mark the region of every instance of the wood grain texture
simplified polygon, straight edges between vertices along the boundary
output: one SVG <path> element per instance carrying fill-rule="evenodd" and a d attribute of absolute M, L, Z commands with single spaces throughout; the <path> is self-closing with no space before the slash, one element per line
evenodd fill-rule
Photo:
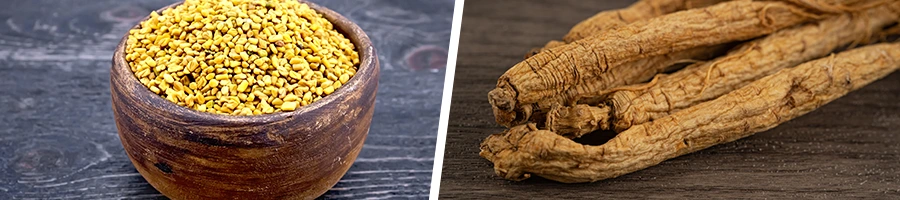
<path fill-rule="evenodd" d="M 508 181 L 496 175 L 490 162 L 478 156 L 479 144 L 489 135 L 505 130 L 494 122 L 487 98 L 487 92 L 494 88 L 498 77 L 511 66 L 522 60 L 523 53 L 548 41 L 561 37 L 575 24 L 599 11 L 627 6 L 634 1 L 605 1 L 601 3 L 588 3 L 576 0 L 566 1 L 534 0 L 529 2 L 515 1 L 467 1 L 464 10 L 448 132 L 440 186 L 440 198 L 453 199 L 490 198 L 590 198 L 594 199 L 617 198 L 698 198 L 703 199 L 760 198 L 819 198 L 836 199 L 859 198 L 893 199 L 900 198 L 900 139 L 900 87 L 900 73 L 894 73 L 808 114 L 769 130 L 741 140 L 713 147 L 663 162 L 659 165 L 616 178 L 588 184 L 563 184 L 535 177 L 521 182 Z M 587 138 L 601 141 L 608 138 Z"/>
<path fill-rule="evenodd" d="M 0 199 L 165 199 L 135 169 L 126 155 L 118 137 L 111 106 L 109 84 L 110 62 L 114 49 L 125 33 L 150 11 L 175 2 L 171 0 L 76 0 L 68 1 L 36 0 L 7 2 L 0 10 L 0 89 L 0 157 Z M 320 198 L 343 199 L 427 198 L 429 189 L 447 48 L 449 41 L 453 1 L 341 0 L 313 0 L 318 4 L 336 11 L 358 24 L 371 38 L 381 61 L 381 73 L 371 128 L 360 153 L 353 165 L 337 184 Z"/>

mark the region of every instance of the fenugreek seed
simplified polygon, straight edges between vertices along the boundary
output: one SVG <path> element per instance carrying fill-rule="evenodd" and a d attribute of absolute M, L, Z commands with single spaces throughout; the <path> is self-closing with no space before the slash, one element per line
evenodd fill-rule
<path fill-rule="evenodd" d="M 155 67 L 157 66 L 157 62 L 150 58 L 149 57 L 146 61 L 145 59 L 145 64 L 150 67 Z"/>
<path fill-rule="evenodd" d="M 307 102 L 312 100 L 312 92 L 305 92 L 303 97 L 303 101 L 307 101 Z"/>
<path fill-rule="evenodd" d="M 349 75 L 347 74 L 342 74 L 339 79 L 341 83 L 346 84 L 347 81 L 349 81 Z"/>
<path fill-rule="evenodd" d="M 248 88 L 249 84 L 249 82 L 245 80 L 246 81 L 242 81 L 237 88 L 238 93 L 239 92 L 243 92 Z"/>
<path fill-rule="evenodd" d="M 298 105 L 298 102 L 292 101 L 294 102 L 285 102 L 280 106 L 281 110 L 286 111 L 292 111 L 296 109 Z"/>
<path fill-rule="evenodd" d="M 184 91 L 184 87 L 182 83 L 180 82 L 174 82 L 173 85 L 173 89 L 176 91 Z"/>
<path fill-rule="evenodd" d="M 257 53 L 262 57 L 266 57 L 268 56 L 268 52 L 264 49 L 259 49 Z"/>
<path fill-rule="evenodd" d="M 298 57 L 295 57 L 291 59 L 289 63 L 293 65 L 294 64 L 298 64 L 302 63 L 302 59 Z"/>
<path fill-rule="evenodd" d="M 242 109 L 240 113 L 240 115 L 250 115 L 254 112 L 249 108 L 246 108 L 246 107 Z"/>
<path fill-rule="evenodd" d="M 168 83 L 172 83 L 174 82 L 174 78 L 169 74 L 163 74 L 164 81 Z"/>
<path fill-rule="evenodd" d="M 283 104 L 285 102 L 281 99 L 275 99 L 272 101 L 272 105 L 279 106 Z"/>
<path fill-rule="evenodd" d="M 215 79 L 218 80 L 225 80 L 229 78 L 229 75 L 225 74 L 218 74 L 220 75 L 215 75 Z M 222 69 L 221 67 L 220 69 Z"/>
<path fill-rule="evenodd" d="M 241 60 L 245 61 L 249 61 L 249 54 L 247 52 L 241 51 L 239 55 L 240 55 Z"/>
<path fill-rule="evenodd" d="M 215 88 L 216 87 L 220 84 L 219 83 L 218 79 L 213 79 L 209 81 L 208 86 L 211 87 Z"/>
<path fill-rule="evenodd" d="M 309 55 L 307 56 L 306 57 L 307 61 L 310 62 L 321 63 L 321 58 L 316 56 Z"/>
<path fill-rule="evenodd" d="M 184 69 L 182 66 L 176 65 L 172 65 L 174 66 L 169 66 L 168 70 L 166 71 L 170 72 L 174 72 L 172 73 L 176 72 L 181 71 Z"/>
<path fill-rule="evenodd" d="M 298 73 L 294 71 L 290 71 L 289 73 L 289 77 L 296 79 L 302 79 L 302 76 Z"/>
<path fill-rule="evenodd" d="M 154 93 L 159 94 L 161 92 L 159 88 L 155 86 L 152 86 L 148 88 Z"/>
<path fill-rule="evenodd" d="M 331 86 L 329 86 L 325 88 L 323 92 L 327 95 L 329 95 L 334 92 L 334 88 Z"/>
<path fill-rule="evenodd" d="M 295 95 L 293 94 L 289 94 L 284 97 L 283 101 L 287 102 L 292 101 L 297 101 L 298 99 L 299 98 Z"/>

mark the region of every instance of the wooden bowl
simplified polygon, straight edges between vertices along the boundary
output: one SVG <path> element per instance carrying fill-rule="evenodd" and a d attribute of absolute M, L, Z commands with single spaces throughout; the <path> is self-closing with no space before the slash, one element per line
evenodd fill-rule
<path fill-rule="evenodd" d="M 118 46 L 115 52 L 110 74 L 112 104 L 119 135 L 126 151 L 137 170 L 150 184 L 166 196 L 175 199 L 308 199 L 320 196 L 336 184 L 352 165 L 362 147 L 371 123 L 378 81 L 379 65 L 375 51 L 368 36 L 356 25 L 334 11 L 308 2 L 304 2 L 333 23 L 335 27 L 352 41 L 357 47 L 361 60 L 357 74 L 338 90 L 314 103 L 301 107 L 294 111 L 252 116 L 234 116 L 204 113 L 174 104 L 153 93 L 136 79 L 124 58 L 125 38 Z M 162 10 L 181 4 L 177 3 L 158 10 Z"/>

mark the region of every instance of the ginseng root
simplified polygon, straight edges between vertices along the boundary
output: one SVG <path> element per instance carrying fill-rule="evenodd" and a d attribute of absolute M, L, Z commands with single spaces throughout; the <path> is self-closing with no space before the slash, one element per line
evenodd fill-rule
<path fill-rule="evenodd" d="M 641 0 L 623 9 L 601 12 L 575 25 L 563 39 L 567 44 L 593 35 L 638 21 L 645 20 L 684 10 L 710 6 L 728 0 Z"/>
<path fill-rule="evenodd" d="M 495 171 L 499 176 L 512 180 L 528 179 L 532 174 L 564 183 L 591 182 L 615 177 L 656 165 L 665 160 L 700 150 L 715 145 L 733 141 L 774 127 L 789 120 L 796 118 L 887 75 L 900 68 L 900 43 L 873 45 L 854 49 L 832 56 L 808 62 L 792 68 L 785 69 L 710 101 L 693 106 L 658 120 L 635 126 L 619 134 L 605 144 L 597 146 L 583 145 L 548 130 L 537 130 L 532 124 L 514 127 L 505 132 L 489 136 L 481 145 L 481 156 L 493 162 Z"/>
<path fill-rule="evenodd" d="M 572 100 L 582 100 L 582 103 L 598 104 L 602 102 L 603 98 L 595 98 L 593 95 L 600 93 L 605 93 L 603 89 L 608 85 L 630 85 L 644 82 L 654 77 L 654 75 L 675 69 L 676 64 L 683 62 L 695 62 L 698 60 L 708 60 L 723 54 L 734 45 L 729 44 L 711 46 L 694 48 L 669 54 L 665 54 L 646 58 L 623 64 L 618 67 L 610 69 L 608 72 L 599 74 L 599 77 L 583 77 L 581 81 L 562 93 L 555 96 L 549 97 L 529 105 L 522 105 L 522 109 L 517 116 L 518 118 L 512 121 L 511 124 L 523 124 L 528 120 L 534 122 L 545 122 L 543 115 L 555 105 L 566 105 L 573 104 Z"/>
<path fill-rule="evenodd" d="M 861 10 L 873 7 L 884 2 L 878 2 L 874 4 L 864 4 L 860 5 L 860 3 L 868 1 L 866 0 L 781 0 L 786 1 L 800 6 L 806 8 L 820 12 L 827 13 L 857 12 Z"/>
<path fill-rule="evenodd" d="M 728 0 L 642 0 L 622 9 L 604 11 L 600 12 L 589 18 L 576 24 L 564 37 L 563 41 L 551 40 L 544 47 L 531 49 L 525 56 L 526 59 L 544 50 L 563 45 L 581 39 L 620 27 L 636 21 L 645 20 L 671 13 L 684 10 L 710 6 Z M 836 13 L 858 11 L 878 4 L 858 5 L 866 0 L 781 0 L 821 13 Z"/>
<path fill-rule="evenodd" d="M 608 96 L 606 105 L 593 107 L 587 106 L 559 107 L 563 112 L 551 111 L 546 118 L 549 130 L 568 136 L 577 137 L 595 130 L 612 128 L 620 132 L 632 126 L 664 117 L 679 110 L 717 97 L 783 68 L 795 66 L 801 63 L 824 56 L 843 46 L 861 43 L 872 35 L 900 18 L 900 1 L 888 5 L 871 9 L 864 12 L 835 16 L 816 23 L 783 30 L 763 38 L 748 42 L 724 56 L 695 67 L 689 67 L 662 78 L 655 84 L 643 90 L 624 90 L 615 92 Z M 591 116 L 579 116 L 580 113 L 591 113 Z M 610 121 L 612 125 L 602 124 Z M 610 112 L 604 115 L 603 111 Z"/>
<path fill-rule="evenodd" d="M 617 28 L 637 21 L 650 19 L 667 14 L 683 10 L 709 6 L 727 0 L 640 0 L 625 8 L 613 10 L 602 11 L 583 21 L 575 25 L 564 38 L 564 41 L 558 41 L 554 40 L 549 42 L 542 48 L 536 48 L 531 50 L 526 56 L 527 58 L 540 52 L 540 51 L 563 45 L 599 33 Z"/>
<path fill-rule="evenodd" d="M 615 79 L 635 80 L 636 77 L 615 76 L 603 75 L 624 64 L 649 57 L 662 55 L 694 48 L 750 39 L 807 21 L 821 18 L 794 6 L 780 2 L 733 1 L 699 9 L 688 10 L 630 24 L 609 32 L 587 38 L 540 53 L 517 64 L 511 68 L 499 78 L 497 87 L 488 94 L 497 122 L 508 127 L 514 125 L 513 121 L 524 122 L 529 117 L 515 112 L 527 112 L 532 104 L 563 93 L 569 90 L 583 88 L 578 86 L 588 82 L 599 82 L 592 85 L 591 92 L 621 86 L 610 83 L 624 83 Z M 645 69 L 629 69 L 639 71 Z M 600 78 L 606 76 L 610 78 Z"/>

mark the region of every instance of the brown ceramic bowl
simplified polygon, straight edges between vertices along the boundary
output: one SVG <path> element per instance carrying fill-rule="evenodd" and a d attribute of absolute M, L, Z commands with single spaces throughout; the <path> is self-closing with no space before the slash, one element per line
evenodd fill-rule
<path fill-rule="evenodd" d="M 379 65 L 375 51 L 367 35 L 356 25 L 334 11 L 308 2 L 304 2 L 332 22 L 334 26 L 356 45 L 361 61 L 357 74 L 346 84 L 332 94 L 295 111 L 253 116 L 233 116 L 204 113 L 174 104 L 153 93 L 137 80 L 124 59 L 124 39 L 116 49 L 110 74 L 112 103 L 115 119 L 121 140 L 128 155 L 140 174 L 154 187 L 169 198 L 178 199 L 309 199 L 320 196 L 335 185 L 351 166 L 362 147 L 370 126 L 378 81 Z M 177 3 L 161 9 L 173 7 L 181 3 Z"/>

